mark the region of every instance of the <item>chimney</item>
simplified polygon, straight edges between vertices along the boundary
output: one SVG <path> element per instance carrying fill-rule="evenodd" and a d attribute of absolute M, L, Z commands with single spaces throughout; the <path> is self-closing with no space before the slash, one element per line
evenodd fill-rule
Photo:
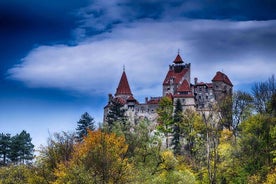
<path fill-rule="evenodd" d="M 198 78 L 196 76 L 194 79 L 194 84 L 196 85 L 198 81 Z"/>
<path fill-rule="evenodd" d="M 110 102 L 111 101 L 113 97 L 112 94 L 108 94 L 108 101 Z"/>

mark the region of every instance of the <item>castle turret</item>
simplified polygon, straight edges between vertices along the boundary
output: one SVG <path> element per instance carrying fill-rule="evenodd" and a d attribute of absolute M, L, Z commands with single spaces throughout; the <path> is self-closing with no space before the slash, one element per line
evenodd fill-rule
<path fill-rule="evenodd" d="M 227 95 L 232 95 L 232 89 L 233 85 L 231 81 L 230 80 L 227 75 L 219 71 L 218 71 L 212 80 L 213 87 L 215 98 L 218 102 L 219 101 L 225 97 Z"/>

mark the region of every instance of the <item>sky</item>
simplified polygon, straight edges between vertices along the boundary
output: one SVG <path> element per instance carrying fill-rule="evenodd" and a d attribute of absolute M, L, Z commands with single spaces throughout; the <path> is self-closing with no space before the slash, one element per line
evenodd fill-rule
<path fill-rule="evenodd" d="M 276 0 L 233 0 L 229 1 L 221 0 L 133 0 L 58 0 L 0 0 L 0 132 L 7 133 L 14 135 L 24 130 L 30 133 L 36 148 L 47 143 L 47 138 L 55 132 L 68 131 L 74 131 L 82 113 L 87 112 L 95 119 L 96 123 L 102 122 L 103 108 L 107 102 L 108 93 L 114 94 L 122 73 L 124 65 L 131 89 L 136 99 L 143 103 L 145 97 L 162 96 L 162 84 L 169 66 L 175 58 L 179 50 L 181 56 L 185 63 L 191 63 L 191 78 L 198 77 L 199 81 L 210 82 L 217 71 L 221 71 L 228 75 L 233 84 L 235 90 L 249 91 L 254 83 L 264 81 L 276 72 Z"/>

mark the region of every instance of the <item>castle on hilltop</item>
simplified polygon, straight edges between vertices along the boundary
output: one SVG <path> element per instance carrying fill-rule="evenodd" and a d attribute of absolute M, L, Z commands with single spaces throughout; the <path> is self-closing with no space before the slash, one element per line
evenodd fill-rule
<path fill-rule="evenodd" d="M 198 82 L 198 78 L 194 78 L 194 84 L 191 83 L 191 63 L 184 63 L 181 57 L 178 52 L 178 54 L 172 64 L 171 64 L 163 82 L 163 90 L 162 97 L 156 97 L 145 98 L 145 102 L 142 103 L 137 101 L 133 95 L 130 88 L 125 70 L 124 69 L 118 86 L 115 95 L 109 94 L 108 104 L 104 108 L 104 122 L 106 122 L 107 115 L 109 111 L 111 104 L 113 100 L 117 100 L 121 104 L 125 110 L 126 115 L 131 122 L 137 122 L 141 119 L 147 118 L 149 120 L 153 122 L 157 122 L 157 112 L 158 104 L 161 98 L 166 96 L 172 99 L 174 106 L 179 98 L 182 105 L 182 109 L 184 110 L 188 108 L 198 111 L 208 111 L 210 106 L 214 103 L 218 102 L 223 99 L 227 95 L 231 95 L 232 91 L 233 85 L 227 75 L 219 71 L 215 75 L 210 83 Z"/>

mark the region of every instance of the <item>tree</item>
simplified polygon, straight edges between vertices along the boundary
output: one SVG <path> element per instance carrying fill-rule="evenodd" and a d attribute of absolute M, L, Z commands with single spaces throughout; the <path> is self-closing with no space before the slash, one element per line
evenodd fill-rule
<path fill-rule="evenodd" d="M 252 89 L 254 98 L 254 102 L 256 110 L 260 113 L 264 113 L 268 112 L 268 108 L 269 100 L 270 102 L 274 93 L 275 95 L 276 91 L 276 81 L 274 77 L 274 75 L 273 75 L 265 82 L 255 83 L 255 84 Z"/>
<path fill-rule="evenodd" d="M 93 117 L 92 117 L 86 112 L 83 114 L 82 114 L 81 118 L 77 123 L 76 133 L 77 141 L 81 142 L 86 135 L 87 137 L 88 130 L 93 130 L 91 131 L 95 130 L 95 125 L 94 127 L 95 122 Z"/>
<path fill-rule="evenodd" d="M 249 118 L 245 121 L 241 123 L 241 128 L 240 137 L 241 135 L 240 144 L 240 156 L 241 154 L 240 160 L 248 174 L 253 175 L 258 173 L 261 177 L 265 177 L 267 173 L 269 168 L 273 165 L 273 153 L 276 149 L 275 145 L 276 137 L 274 136 L 276 124 L 276 118 L 271 117 L 265 114 L 258 114 Z"/>
<path fill-rule="evenodd" d="M 222 100 L 215 105 L 212 105 L 216 107 L 211 107 L 211 111 L 216 111 L 216 112 L 219 116 L 216 117 L 220 118 L 219 128 L 221 129 L 226 128 L 230 130 L 233 128 L 233 116 L 232 109 L 233 103 L 232 94 L 224 96 Z"/>
<path fill-rule="evenodd" d="M 180 139 L 181 135 L 180 128 L 180 124 L 182 120 L 182 112 L 183 114 L 182 105 L 180 99 L 177 99 L 175 108 L 173 118 L 174 123 L 173 130 L 172 134 L 173 134 L 172 144 L 174 152 L 174 154 L 176 154 L 180 155 L 181 153 L 181 148 Z"/>
<path fill-rule="evenodd" d="M 37 168 L 31 165 L 11 165 L 4 167 L 0 167 L 0 183 L 3 184 L 39 184 L 48 184 L 41 176 L 37 175 Z"/>
<path fill-rule="evenodd" d="M 268 104 L 268 113 L 272 115 L 270 116 L 276 117 L 276 94 L 275 92 L 272 96 L 271 100 Z"/>
<path fill-rule="evenodd" d="M 173 116 L 173 104 L 172 100 L 168 97 L 163 97 L 160 101 L 157 109 L 158 119 L 158 124 L 157 128 L 162 134 L 163 132 L 166 138 L 166 148 L 170 147 L 169 146 L 169 136 L 171 132 L 172 134 Z"/>
<path fill-rule="evenodd" d="M 11 142 L 11 138 L 10 134 L 6 134 L 2 133 L 0 135 L 0 155 L 3 159 L 1 164 L 0 165 L 6 165 L 7 161 L 7 157 L 10 151 Z"/>
<path fill-rule="evenodd" d="M 143 182 L 146 183 L 151 183 L 155 184 L 162 183 L 170 183 L 189 184 L 195 184 L 196 182 L 194 174 L 191 171 L 179 158 L 178 160 L 171 151 L 166 150 L 160 153 L 161 159 L 161 161 L 158 168 L 158 172 L 156 172 L 156 174 L 152 176 L 150 182 Z"/>
<path fill-rule="evenodd" d="M 234 133 L 235 138 L 237 135 L 238 128 L 240 123 L 248 118 L 252 114 L 253 102 L 253 98 L 249 93 L 240 91 L 238 91 L 233 94 L 233 111 L 232 109 L 233 115 L 233 121 L 232 125 Z"/>
<path fill-rule="evenodd" d="M 28 133 L 24 130 L 19 134 L 17 134 L 11 138 L 11 144 L 10 151 L 8 156 L 11 161 L 15 163 L 23 163 L 30 161 L 34 158 L 34 146 L 31 141 L 32 140 L 29 133 Z"/>
<path fill-rule="evenodd" d="M 76 183 L 129 183 L 131 176 L 130 172 L 132 167 L 127 158 L 126 154 L 128 146 L 125 142 L 124 137 L 115 135 L 114 133 L 106 133 L 99 130 L 97 131 L 88 131 L 88 135 L 84 138 L 83 142 L 77 144 L 73 154 L 73 156 L 69 163 L 61 163 L 55 173 L 57 177 L 56 183 Z"/>
<path fill-rule="evenodd" d="M 125 108 L 124 110 L 124 105 L 120 102 L 118 98 L 114 98 L 111 100 L 111 104 L 109 106 L 109 110 L 107 114 L 107 131 L 110 132 L 112 131 L 112 127 L 113 128 L 115 123 L 118 122 L 125 124 L 127 119 L 125 114 L 126 110 Z"/>
<path fill-rule="evenodd" d="M 73 150 L 74 150 L 75 138 L 75 134 L 66 132 L 62 132 L 60 133 L 54 133 L 53 136 L 49 137 L 47 142 L 47 146 L 45 146 L 41 147 L 39 151 L 39 155 L 36 162 L 38 171 L 42 174 L 39 174 L 42 176 L 47 183 L 53 182 L 55 180 L 54 171 L 58 166 L 58 164 L 63 163 L 69 162 L 72 156 Z"/>

